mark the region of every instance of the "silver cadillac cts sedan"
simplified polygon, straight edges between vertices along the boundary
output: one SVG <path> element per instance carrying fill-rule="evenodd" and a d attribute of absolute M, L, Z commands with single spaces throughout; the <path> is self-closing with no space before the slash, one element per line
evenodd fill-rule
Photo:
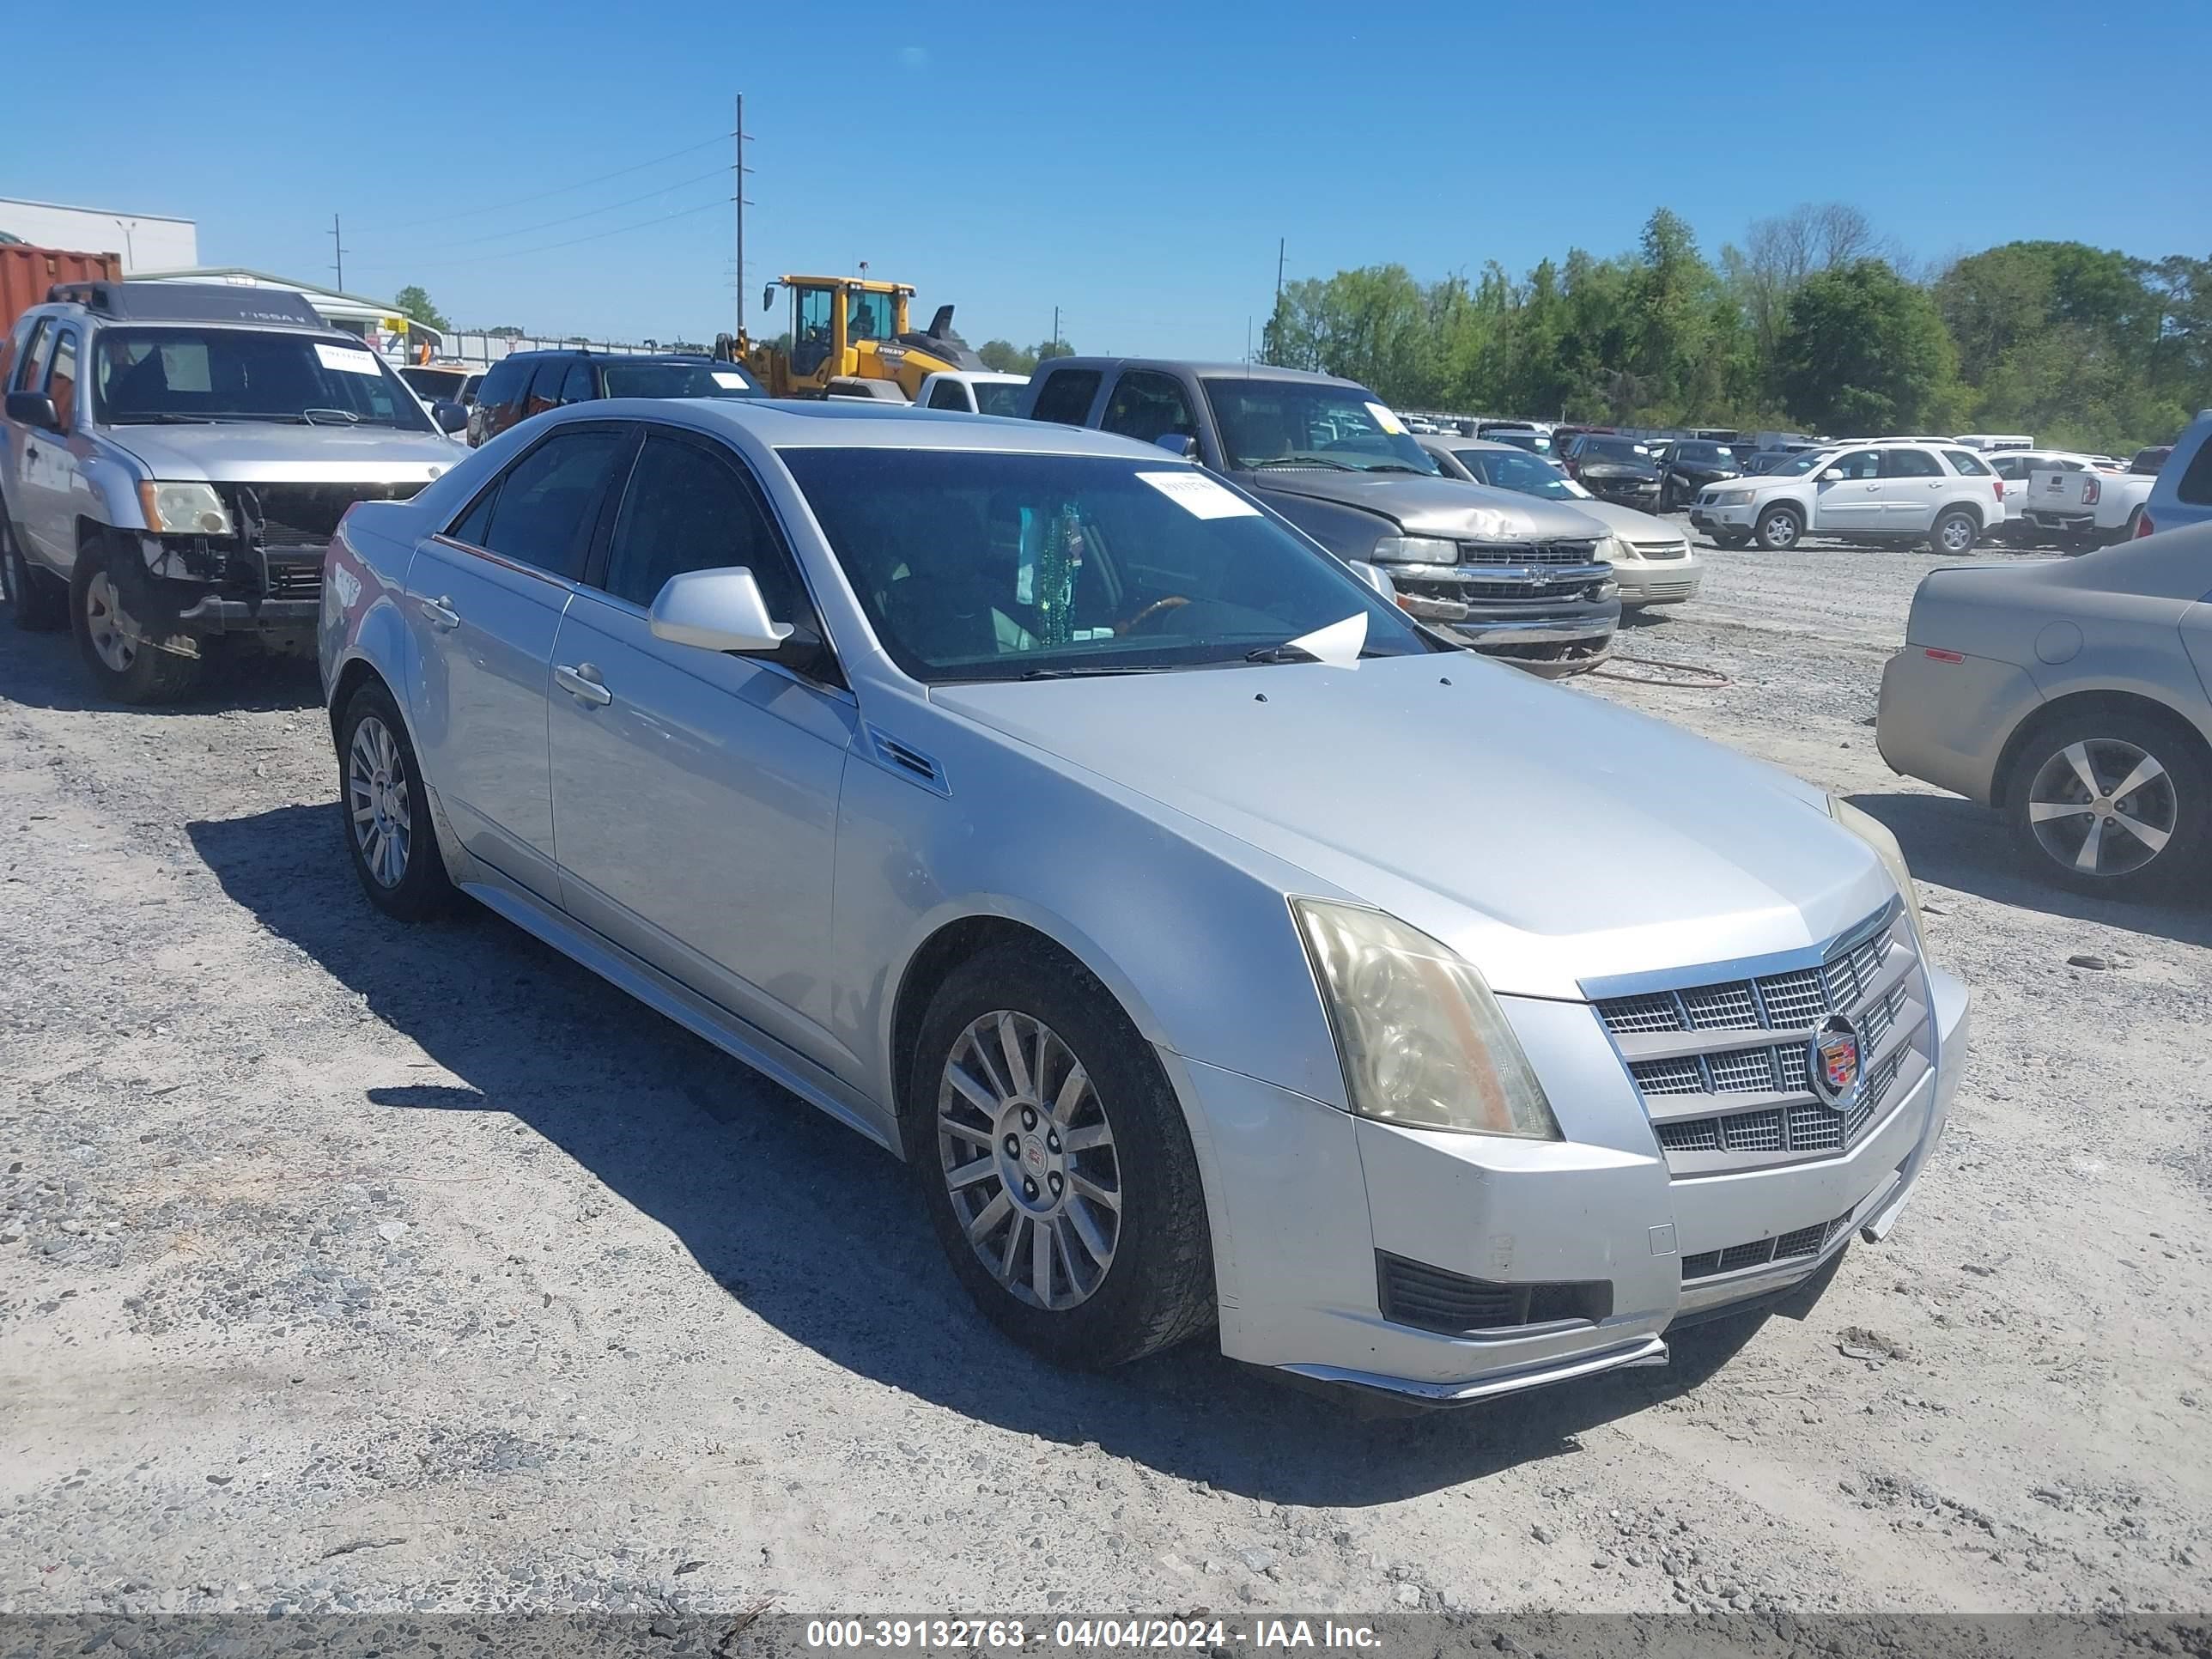
<path fill-rule="evenodd" d="M 1450 1403 L 1665 1358 L 1670 1325 L 1773 1296 L 1891 1227 L 1938 1140 L 1965 1058 L 1966 992 L 1925 961 L 1912 882 L 1888 833 L 1823 792 L 1674 729 L 1450 647 L 1243 492 L 1156 447 L 1060 426 L 839 404 L 612 400 L 525 422 L 410 501 L 353 507 L 330 550 L 319 642 L 351 857 L 372 901 L 409 919 L 466 893 L 913 1164 L 951 1265 L 991 1320 L 1058 1362 L 1108 1366 L 1215 1327 L 1225 1354 L 1311 1377 Z"/>

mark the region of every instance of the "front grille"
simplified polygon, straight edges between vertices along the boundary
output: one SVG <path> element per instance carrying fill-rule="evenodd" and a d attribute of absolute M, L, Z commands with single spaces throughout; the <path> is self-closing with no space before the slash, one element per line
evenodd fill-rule
<path fill-rule="evenodd" d="M 319 552 L 334 534 L 338 522 L 349 507 L 362 501 L 404 501 L 425 487 L 422 481 L 386 484 L 360 483 L 257 483 L 227 486 L 234 514 L 242 526 L 258 526 L 257 540 L 271 548 L 313 547 Z"/>
<path fill-rule="evenodd" d="M 322 563 L 318 560 L 313 562 L 298 561 L 283 562 L 271 561 L 269 565 L 264 597 L 276 599 L 315 599 L 320 597 L 322 580 Z"/>
<path fill-rule="evenodd" d="M 1632 596 L 1650 600 L 1667 600 L 1689 598 L 1696 590 L 1696 583 L 1687 580 L 1648 582 L 1634 588 Z"/>
<path fill-rule="evenodd" d="M 1929 1024 L 1923 982 L 1902 915 L 1893 908 L 1847 935 L 1816 966 L 1600 1000 L 1596 1006 L 1653 1117 L 1656 1136 L 1676 1176 L 1839 1154 L 1856 1144 L 1899 1087 L 1917 1082 L 1929 1063 Z M 1859 1035 L 1864 1072 L 1847 1109 L 1840 1112 L 1813 1092 L 1808 1049 L 1814 1029 L 1832 1012 L 1847 1015 Z M 1740 1034 L 1777 1033 L 1773 1041 L 1745 1041 Z"/>
<path fill-rule="evenodd" d="M 1681 560 L 1689 556 L 1687 542 L 1676 540 L 1663 542 L 1634 542 L 1630 544 L 1639 558 L 1647 561 Z"/>
<path fill-rule="evenodd" d="M 1597 542 L 1586 540 L 1564 540 L 1527 543 L 1510 543 L 1465 541 L 1458 544 L 1461 563 L 1471 565 L 1519 565 L 1527 564 L 1588 565 L 1597 562 Z"/>
<path fill-rule="evenodd" d="M 1389 1322 L 1444 1334 L 1463 1334 L 1576 1319 L 1595 1322 L 1611 1316 L 1613 1288 L 1607 1280 L 1540 1284 L 1505 1284 L 1482 1280 L 1379 1250 L 1376 1255 L 1379 1311 Z"/>
<path fill-rule="evenodd" d="M 1685 1255 L 1681 1260 L 1681 1277 L 1685 1282 L 1816 1255 L 1850 1225 L 1849 1214 L 1831 1221 L 1798 1229 L 1773 1238 L 1753 1241 L 1722 1249 Z"/>
<path fill-rule="evenodd" d="M 1401 584 L 1417 593 L 1433 598 L 1468 601 L 1534 601 L 1556 603 L 1581 599 L 1593 584 L 1586 579 L 1566 582 L 1547 581 L 1472 581 L 1436 585 L 1433 591 L 1420 583 Z"/>

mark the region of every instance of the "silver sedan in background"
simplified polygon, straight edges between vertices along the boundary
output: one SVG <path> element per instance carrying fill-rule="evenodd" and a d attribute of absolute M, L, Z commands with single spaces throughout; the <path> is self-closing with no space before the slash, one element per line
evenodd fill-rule
<path fill-rule="evenodd" d="M 1624 608 L 1681 603 L 1696 597 L 1704 568 L 1680 525 L 1623 504 L 1600 500 L 1545 459 L 1515 445 L 1442 434 L 1418 440 L 1448 476 L 1548 501 L 1574 509 L 1596 522 L 1607 535 L 1600 554 L 1613 566 Z"/>
<path fill-rule="evenodd" d="M 2069 560 L 1949 567 L 1923 577 L 1911 607 L 1905 648 L 1888 661 L 1882 679 L 1877 726 L 1879 750 L 1893 769 L 2000 809 L 2028 861 L 2047 877 L 2079 890 L 2134 896 L 2203 878 L 2207 836 L 2212 832 L 2212 523 L 2151 536 Z"/>
<path fill-rule="evenodd" d="M 1664 1357 L 1669 1326 L 1771 1297 L 1890 1229 L 1938 1140 L 1965 1057 L 1965 991 L 1925 961 L 1914 890 L 1893 837 L 1844 803 L 1724 749 L 1450 645 L 1234 485 L 1150 445 L 1060 426 L 823 404 L 607 400 L 523 422 L 409 502 L 356 507 L 331 548 L 320 642 L 349 856 L 371 900 L 409 919 L 465 892 L 911 1163 L 953 1272 L 1002 1329 L 1060 1362 L 1111 1365 L 1213 1328 L 1231 1357 L 1428 1401 L 1463 1401 Z M 1662 883 L 1608 854 L 1623 840 L 1668 871 Z"/>

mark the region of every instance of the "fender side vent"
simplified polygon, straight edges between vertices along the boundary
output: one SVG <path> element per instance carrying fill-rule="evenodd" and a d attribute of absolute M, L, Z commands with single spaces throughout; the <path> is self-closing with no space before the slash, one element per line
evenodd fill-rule
<path fill-rule="evenodd" d="M 881 728 L 870 724 L 866 730 L 873 756 L 887 769 L 940 795 L 950 796 L 951 791 L 938 763 L 931 757 L 894 738 Z"/>
<path fill-rule="evenodd" d="M 1611 1316 L 1613 1295 L 1609 1280 L 1540 1284 L 1507 1284 L 1480 1280 L 1378 1250 L 1376 1259 L 1380 1312 L 1390 1322 L 1449 1334 L 1469 1334 L 1571 1321 L 1597 1322 Z"/>

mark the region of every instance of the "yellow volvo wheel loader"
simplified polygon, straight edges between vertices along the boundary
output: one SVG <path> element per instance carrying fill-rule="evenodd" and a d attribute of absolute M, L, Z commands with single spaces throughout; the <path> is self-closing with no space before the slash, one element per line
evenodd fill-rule
<path fill-rule="evenodd" d="M 957 369 L 981 370 L 987 367 L 952 328 L 953 306 L 941 306 L 926 331 L 912 331 L 908 321 L 912 286 L 868 278 L 787 275 L 763 291 L 763 310 L 772 310 L 779 285 L 792 296 L 789 349 L 744 335 L 718 337 L 714 355 L 725 360 L 743 362 L 776 398 L 851 398 L 896 403 L 910 402 L 930 374 Z"/>

